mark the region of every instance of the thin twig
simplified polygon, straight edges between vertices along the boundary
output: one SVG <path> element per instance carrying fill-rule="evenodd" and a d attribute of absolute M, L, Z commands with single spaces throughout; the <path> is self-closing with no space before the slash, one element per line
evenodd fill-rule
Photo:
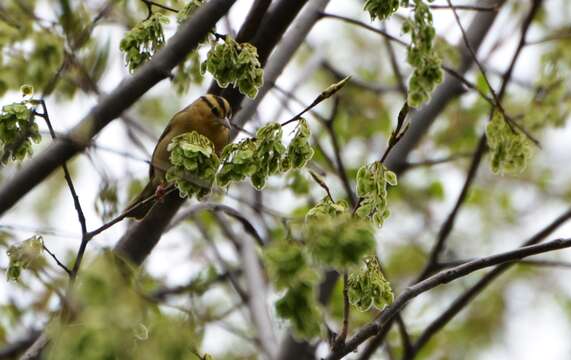
<path fill-rule="evenodd" d="M 282 127 L 287 125 L 293 122 L 300 120 L 304 114 L 312 109 L 323 101 L 329 98 L 342 89 L 350 78 L 351 77 L 347 77 L 336 83 L 331 85 L 323 91 L 314 99 L 312 103 L 296 115 L 290 119 L 280 124 Z"/>
<path fill-rule="evenodd" d="M 155 6 L 165 10 L 170 11 L 174 13 L 178 13 L 179 11 L 175 9 L 159 3 L 151 0 L 141 0 L 147 7 L 150 15 L 151 14 L 152 16 L 152 7 Z M 150 16 L 151 15 L 147 16 L 150 17 Z"/>
<path fill-rule="evenodd" d="M 440 158 L 430 159 L 415 161 L 407 161 L 403 163 L 403 171 L 405 171 L 417 167 L 428 167 L 436 165 L 444 164 L 455 161 L 459 160 L 473 157 L 474 153 L 459 153 Z"/>
<path fill-rule="evenodd" d="M 55 254 L 50 251 L 43 243 L 42 245 L 43 249 L 51 256 L 58 266 L 62 268 L 70 277 L 71 275 L 71 271 L 57 258 Z"/>
<path fill-rule="evenodd" d="M 407 130 L 409 126 L 405 126 L 405 121 L 410 109 L 406 100 L 398 114 L 397 121 L 397 126 L 392 132 L 389 139 L 388 145 L 385 151 L 381 157 L 380 162 L 383 163 L 389 154 L 390 152 L 399 141 L 403 137 Z"/>
<path fill-rule="evenodd" d="M 344 163 L 342 158 L 340 145 L 339 140 L 335 131 L 334 126 L 334 122 L 337 116 L 339 105 L 340 99 L 336 96 L 334 103 L 333 109 L 330 116 L 329 120 L 325 122 L 325 126 L 331 138 L 336 164 L 336 169 L 339 176 L 342 181 L 343 186 L 352 206 L 357 202 L 356 196 L 351 186 Z"/>
<path fill-rule="evenodd" d="M 391 41 L 384 37 L 384 43 L 388 53 L 392 69 L 397 81 L 398 88 L 401 93 L 406 100 L 407 94 L 407 90 L 405 82 L 404 77 L 399 66 L 397 58 Z M 384 21 L 381 26 L 381 30 L 387 32 Z"/>
<path fill-rule="evenodd" d="M 498 11 L 501 5 L 499 2 L 498 4 L 490 6 L 482 6 L 460 5 L 453 5 L 455 6 L 447 5 L 449 6 L 443 5 L 429 5 L 429 8 L 435 10 L 456 10 L 479 11 Z"/>
<path fill-rule="evenodd" d="M 349 322 L 350 312 L 350 306 L 348 292 L 349 285 L 348 282 L 348 274 L 346 270 L 343 274 L 343 320 L 342 327 L 341 331 L 337 337 L 332 347 L 332 351 L 337 351 L 337 349 L 341 348 L 345 345 L 345 341 L 347 337 L 348 333 Z"/>
<path fill-rule="evenodd" d="M 403 319 L 400 315 L 395 316 L 395 318 L 398 330 L 401 338 L 404 355 L 405 357 L 412 352 L 412 343 L 410 337 Z"/>

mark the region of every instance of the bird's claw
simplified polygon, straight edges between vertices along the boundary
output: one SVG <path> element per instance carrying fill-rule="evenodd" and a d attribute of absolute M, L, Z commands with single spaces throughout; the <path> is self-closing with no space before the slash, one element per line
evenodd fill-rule
<path fill-rule="evenodd" d="M 167 188 L 166 184 L 160 183 L 157 187 L 155 191 L 155 197 L 157 201 L 162 201 L 165 195 L 166 189 Z"/>

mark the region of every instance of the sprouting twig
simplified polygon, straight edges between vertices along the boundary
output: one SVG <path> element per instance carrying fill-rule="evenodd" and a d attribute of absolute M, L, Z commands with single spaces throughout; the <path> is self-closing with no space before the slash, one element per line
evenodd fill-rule
<path fill-rule="evenodd" d="M 398 115 L 397 126 L 392 132 L 389 139 L 388 145 L 384 153 L 381 158 L 380 162 L 382 163 L 386 158 L 390 152 L 393 148 L 399 141 L 404 135 L 408 129 L 408 123 L 405 127 L 405 120 L 408 113 L 410 109 L 407 102 L 405 102 Z"/>
<path fill-rule="evenodd" d="M 302 115 L 316 106 L 324 100 L 332 96 L 345 86 L 346 82 L 351 78 L 348 76 L 337 83 L 331 85 L 316 97 L 314 101 L 302 111 L 290 119 L 282 123 L 281 126 L 284 126 L 301 119 Z"/>

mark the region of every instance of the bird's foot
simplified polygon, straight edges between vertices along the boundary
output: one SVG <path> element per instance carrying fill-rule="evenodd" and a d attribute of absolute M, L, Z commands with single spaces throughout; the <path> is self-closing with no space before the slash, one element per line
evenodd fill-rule
<path fill-rule="evenodd" d="M 155 191 L 155 197 L 157 201 L 162 201 L 165 195 L 166 189 L 167 189 L 167 185 L 161 182 L 157 187 Z"/>

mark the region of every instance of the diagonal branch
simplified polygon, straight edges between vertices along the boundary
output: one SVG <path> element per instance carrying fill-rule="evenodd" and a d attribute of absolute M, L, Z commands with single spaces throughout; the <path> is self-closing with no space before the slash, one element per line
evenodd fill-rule
<path fill-rule="evenodd" d="M 529 245 L 510 251 L 487 257 L 480 258 L 440 272 L 428 278 L 405 289 L 402 294 L 397 297 L 393 303 L 384 310 L 378 320 L 364 327 L 352 338 L 347 342 L 344 348 L 329 355 L 326 359 L 331 360 L 340 359 L 347 354 L 355 350 L 358 346 L 376 333 L 382 326 L 395 317 L 408 302 L 419 295 L 436 287 L 456 280 L 476 271 L 489 267 L 502 264 L 506 266 L 515 261 L 530 256 L 571 247 L 571 239 L 558 239 L 543 244 Z"/>
<path fill-rule="evenodd" d="M 498 266 L 485 275 L 475 284 L 454 300 L 452 304 L 435 320 L 430 324 L 418 338 L 413 346 L 413 350 L 412 354 L 416 353 L 441 329 L 457 314 L 495 279 L 516 263 L 507 263 Z M 550 224 L 522 244 L 522 246 L 528 246 L 536 244 L 540 242 L 548 236 L 560 226 L 571 218 L 571 209 L 569 209 L 561 215 Z"/>

